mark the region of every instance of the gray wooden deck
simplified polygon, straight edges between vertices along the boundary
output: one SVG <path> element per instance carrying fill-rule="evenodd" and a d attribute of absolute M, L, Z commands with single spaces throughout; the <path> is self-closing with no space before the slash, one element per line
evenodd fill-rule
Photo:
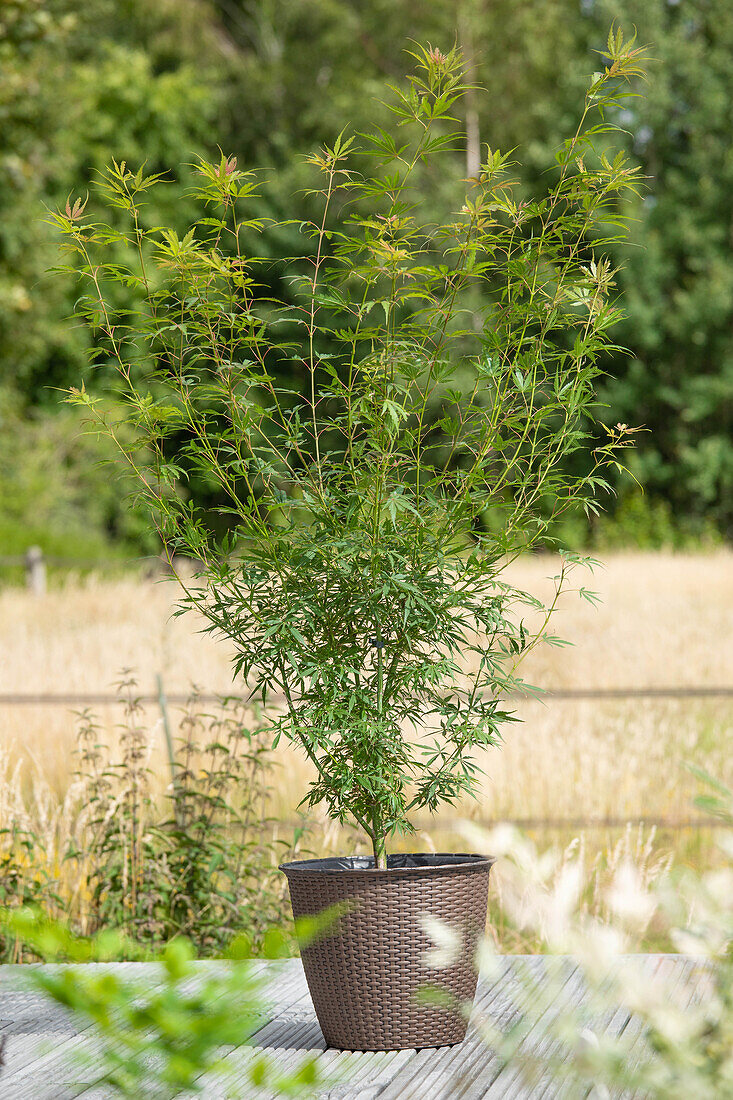
<path fill-rule="evenodd" d="M 502 1065 L 472 1027 L 460 1047 L 383 1053 L 352 1053 L 328 1051 L 323 1055 L 329 1083 L 315 1094 L 323 1100 L 499 1100 L 531 1100 L 541 1097 L 551 1100 L 556 1094 L 552 1081 L 545 1078 L 529 1088 L 523 1081 L 517 1065 Z M 111 1094 L 79 1084 L 77 1056 L 81 1047 L 90 1047 L 92 1032 L 38 992 L 28 988 L 28 967 L 0 966 L 0 1038 L 4 1039 L 4 1066 L 0 1071 L 0 1099 L 8 1100 L 65 1100 L 83 1096 L 85 1100 L 101 1100 Z M 249 1044 L 228 1054 L 242 1081 L 248 1061 L 264 1050 L 284 1069 L 297 1066 L 306 1054 L 325 1050 L 298 959 L 255 964 L 266 972 L 271 1008 Z M 539 979 L 547 962 L 542 956 L 513 956 L 504 958 L 498 977 L 480 983 L 476 1003 L 477 1009 L 504 1027 L 511 1026 L 516 1010 L 511 991 L 517 988 L 520 967 L 526 967 Z M 648 955 L 635 957 L 645 974 L 666 977 L 689 1001 L 701 996 L 705 970 L 691 959 L 681 956 Z M 562 989 L 553 1005 L 535 1023 L 532 1045 L 537 1052 L 550 1041 L 542 1031 L 564 1004 L 580 1005 L 587 993 L 576 966 L 567 959 Z M 635 1021 L 621 1010 L 608 1011 L 593 1021 L 593 1030 L 634 1035 Z M 213 1084 L 203 1092 L 208 1099 L 230 1095 L 226 1088 Z M 113 964 L 134 971 L 156 972 L 150 964 Z M 240 1095 L 249 1097 L 246 1085 Z"/>

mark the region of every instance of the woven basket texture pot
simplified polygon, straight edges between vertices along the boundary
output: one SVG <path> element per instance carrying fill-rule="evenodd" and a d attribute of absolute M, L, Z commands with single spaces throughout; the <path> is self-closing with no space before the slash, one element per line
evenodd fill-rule
<path fill-rule="evenodd" d="M 288 880 L 294 917 L 314 916 L 335 905 L 347 903 L 331 933 L 327 930 L 301 951 L 307 982 L 325 1041 L 331 1048 L 366 1051 L 432 1047 L 461 1043 L 466 1034 L 467 1020 L 459 1008 L 420 1003 L 417 994 L 428 985 L 438 988 L 461 1006 L 474 1000 L 477 981 L 474 958 L 477 942 L 486 925 L 489 874 L 493 859 L 477 855 L 401 854 L 388 857 L 388 870 L 375 870 L 373 857 L 343 857 L 292 862 L 280 865 Z M 426 968 L 423 954 L 434 945 L 422 923 L 425 916 L 436 917 L 458 933 L 460 946 L 457 960 L 447 969 Z"/>

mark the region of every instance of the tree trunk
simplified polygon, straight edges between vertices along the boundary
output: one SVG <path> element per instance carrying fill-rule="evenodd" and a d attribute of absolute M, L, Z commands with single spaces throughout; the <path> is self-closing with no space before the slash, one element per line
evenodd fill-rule
<path fill-rule="evenodd" d="M 386 870 L 387 866 L 385 844 L 385 840 L 383 836 L 371 836 L 375 863 L 375 868 L 382 870 Z"/>

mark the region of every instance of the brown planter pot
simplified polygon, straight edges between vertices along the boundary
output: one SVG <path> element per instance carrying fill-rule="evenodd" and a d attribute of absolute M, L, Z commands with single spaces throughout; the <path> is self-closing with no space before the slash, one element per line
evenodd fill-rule
<path fill-rule="evenodd" d="M 373 857 L 343 857 L 298 861 L 280 865 L 288 880 L 294 917 L 314 916 L 335 905 L 347 903 L 332 932 L 326 931 L 301 951 L 307 983 L 327 1046 L 347 1050 L 390 1050 L 459 1044 L 465 1036 L 468 1020 L 458 1006 L 473 1002 L 477 981 L 474 958 L 477 941 L 485 929 L 489 873 L 494 860 L 480 855 L 400 854 L 388 857 L 388 870 L 375 870 Z M 421 922 L 426 914 L 441 919 L 459 934 L 461 945 L 456 962 L 447 969 L 427 969 L 423 954 L 434 945 Z M 428 985 L 439 988 L 455 1005 L 449 1008 L 420 1002 L 418 993 Z"/>

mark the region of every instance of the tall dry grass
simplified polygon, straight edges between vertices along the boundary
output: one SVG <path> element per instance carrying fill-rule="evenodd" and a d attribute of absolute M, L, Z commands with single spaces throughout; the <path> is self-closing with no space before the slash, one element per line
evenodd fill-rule
<path fill-rule="evenodd" d="M 552 843 L 558 854 L 558 875 L 570 863 L 581 870 L 586 910 L 601 918 L 605 885 L 621 863 L 632 863 L 650 884 L 666 873 L 671 858 L 708 862 L 714 849 L 709 831 L 674 832 L 636 826 L 577 829 L 580 819 L 634 821 L 651 816 L 669 822 L 690 816 L 695 781 L 683 764 L 693 762 L 730 783 L 732 776 L 731 700 L 527 701 L 515 704 L 520 722 L 507 727 L 504 745 L 482 754 L 483 775 L 477 798 L 420 823 L 420 835 L 395 841 L 398 846 L 438 850 L 461 848 L 465 842 L 456 819 L 567 822 L 566 828 L 528 827 L 541 847 Z M 524 678 L 545 688 L 733 685 L 733 554 L 721 551 L 710 555 L 616 555 L 587 584 L 599 591 L 603 602 L 595 609 L 569 593 L 561 602 L 555 628 L 571 647 L 536 649 L 526 663 Z M 155 694 L 155 676 L 161 674 L 168 693 L 187 693 L 193 683 L 206 692 L 232 691 L 227 646 L 199 633 L 195 617 L 172 618 L 178 591 L 173 581 L 70 579 L 39 600 L 16 588 L 0 592 L 0 693 L 98 693 L 110 690 L 124 668 L 135 669 L 141 694 Z M 69 707 L 0 705 L 0 834 L 13 823 L 40 838 L 45 871 L 57 880 L 64 907 L 75 908 L 83 926 L 84 906 L 79 897 L 79 868 L 71 869 L 60 857 L 84 836 L 84 808 L 74 776 L 78 719 Z M 310 767 L 293 748 L 279 747 L 269 811 L 287 823 L 306 787 Z M 522 938 L 505 918 L 501 869 L 495 871 L 491 911 L 492 932 L 502 950 L 535 950 L 540 945 L 530 937 Z M 162 715 L 152 703 L 143 714 L 151 744 L 152 779 L 162 799 L 168 783 Z M 360 839 L 319 816 L 305 839 L 307 847 L 322 854 L 360 847 Z M 557 564 L 552 558 L 532 558 L 512 566 L 512 581 L 539 595 L 548 592 Z M 94 707 L 104 740 L 112 744 L 123 715 L 119 706 Z M 642 943 L 647 950 L 665 946 L 650 931 Z M 171 721 L 176 728 L 184 710 L 171 707 Z M 28 866 L 29 876 L 42 870 Z"/>
<path fill-rule="evenodd" d="M 682 765 L 691 761 L 729 780 L 731 769 L 730 701 L 525 701 L 515 707 L 522 722 L 507 727 L 504 747 L 487 751 L 480 760 L 485 773 L 477 799 L 450 811 L 449 815 L 494 819 L 687 817 L 694 784 Z M 570 592 L 561 599 L 554 631 L 572 644 L 563 648 L 537 648 L 523 667 L 526 680 L 547 688 L 733 684 L 733 553 L 720 551 L 708 555 L 638 554 L 613 555 L 595 575 L 579 581 L 600 593 L 602 603 L 596 609 Z M 174 581 L 105 580 L 91 577 L 68 580 L 40 600 L 17 588 L 0 592 L 0 693 L 90 693 L 107 691 L 125 667 L 135 669 L 142 693 L 154 693 L 156 673 L 161 675 L 168 693 L 187 692 L 193 683 L 206 692 L 232 691 L 228 646 L 200 633 L 194 616 L 171 617 L 178 591 Z M 70 782 L 76 721 L 70 707 L 0 705 L 0 748 L 13 764 L 19 761 L 27 784 L 45 785 L 63 800 Z M 284 816 L 292 813 L 310 776 L 307 762 L 286 746 L 278 751 L 285 763 L 273 809 Z M 539 595 L 547 594 L 558 563 L 551 557 L 533 557 L 511 566 L 511 581 Z M 120 717 L 116 707 L 97 707 L 97 717 L 109 736 Z M 154 705 L 146 717 L 162 753 L 162 723 Z M 440 829 L 446 817 L 430 825 Z"/>

